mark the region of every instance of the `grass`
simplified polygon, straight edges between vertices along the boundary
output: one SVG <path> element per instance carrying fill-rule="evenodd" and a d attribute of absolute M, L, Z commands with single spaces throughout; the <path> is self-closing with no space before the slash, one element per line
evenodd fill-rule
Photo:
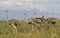
<path fill-rule="evenodd" d="M 6 21 L 0 21 L 0 38 L 60 38 L 60 20 L 57 20 L 55 25 L 49 24 L 46 22 L 40 25 L 41 24 L 35 24 L 33 29 L 32 26 L 33 25 L 30 25 L 23 21 L 22 22 L 20 21 L 18 22 L 17 31 L 18 32 L 14 33 L 15 30 L 12 26 L 8 25 Z M 38 28 L 39 26 L 39 30 Z"/>

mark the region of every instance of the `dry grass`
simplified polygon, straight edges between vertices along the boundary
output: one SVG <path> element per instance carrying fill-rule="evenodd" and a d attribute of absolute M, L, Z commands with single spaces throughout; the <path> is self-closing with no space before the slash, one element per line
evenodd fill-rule
<path fill-rule="evenodd" d="M 32 31 L 32 29 L 31 25 L 28 24 L 24 22 L 18 22 L 17 31 L 17 33 L 14 33 L 14 31 L 15 29 L 11 26 L 8 25 L 6 21 L 0 21 L 0 38 L 60 38 L 60 23 L 59 25 L 60 21 L 60 20 L 57 20 L 56 24 L 55 25 L 49 24 L 47 22 L 41 25 L 37 24 L 35 24 L 34 31 Z M 39 31 L 37 28 L 39 25 Z M 49 28 L 48 29 L 48 27 L 49 27 Z"/>

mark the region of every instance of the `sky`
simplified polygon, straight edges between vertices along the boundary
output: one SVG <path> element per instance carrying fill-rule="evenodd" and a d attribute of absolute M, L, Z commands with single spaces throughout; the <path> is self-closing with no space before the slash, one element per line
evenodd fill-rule
<path fill-rule="evenodd" d="M 28 18 L 32 18 L 30 17 L 34 18 L 35 16 L 34 17 L 34 12 L 36 12 L 36 17 L 40 17 L 43 16 L 47 17 L 46 13 L 48 12 L 48 16 L 51 17 L 60 18 L 60 0 L 0 0 L 0 20 L 5 20 L 6 18 L 5 10 L 8 10 L 8 18 L 10 19 L 14 18 L 15 19 L 21 20 L 19 19 L 24 19 L 24 13 L 26 13 L 26 19 Z M 52 15 L 52 13 L 53 13 L 53 14 Z"/>

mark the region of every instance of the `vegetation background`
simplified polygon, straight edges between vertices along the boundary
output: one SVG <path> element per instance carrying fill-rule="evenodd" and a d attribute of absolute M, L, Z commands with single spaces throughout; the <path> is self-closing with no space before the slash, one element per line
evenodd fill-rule
<path fill-rule="evenodd" d="M 16 33 L 14 28 L 15 27 L 13 27 L 9 25 L 8 24 L 6 21 L 1 21 L 0 19 L 0 38 L 60 38 L 60 20 L 56 20 L 56 24 L 55 25 L 49 24 L 48 25 L 47 21 L 41 24 L 41 25 L 36 23 L 34 24 L 34 28 L 32 28 L 32 25 L 25 23 L 27 22 L 21 21 L 16 21 L 18 25 L 17 26 L 17 31 Z M 39 26 L 39 30 L 38 28 Z"/>

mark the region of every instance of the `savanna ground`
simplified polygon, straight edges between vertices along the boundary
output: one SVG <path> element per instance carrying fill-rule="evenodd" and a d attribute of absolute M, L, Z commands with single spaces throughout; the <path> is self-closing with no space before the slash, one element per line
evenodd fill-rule
<path fill-rule="evenodd" d="M 18 23 L 17 27 L 17 31 L 16 33 L 14 28 L 15 27 L 13 27 L 9 25 L 8 24 L 6 21 L 0 21 L 0 38 L 60 38 L 60 20 L 56 20 L 56 24 L 55 25 L 49 24 L 47 22 L 40 24 L 42 25 L 38 24 L 34 24 L 34 28 L 31 27 L 33 26 L 26 23 L 26 22 L 22 21 L 16 22 Z M 39 26 L 39 30 L 38 28 Z"/>

